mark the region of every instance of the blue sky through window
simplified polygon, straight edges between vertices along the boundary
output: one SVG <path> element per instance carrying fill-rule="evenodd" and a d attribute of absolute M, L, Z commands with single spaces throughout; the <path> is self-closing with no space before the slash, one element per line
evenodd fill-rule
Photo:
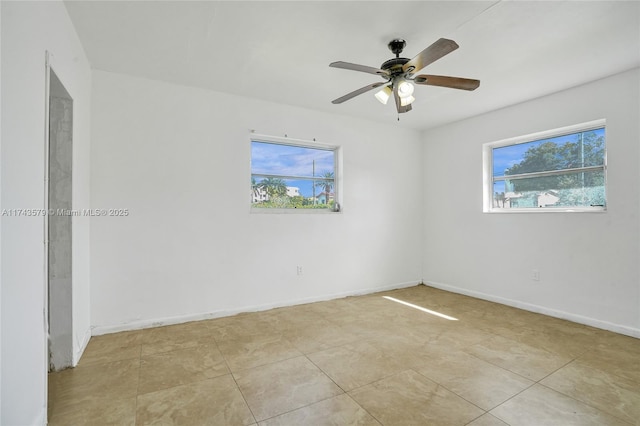
<path fill-rule="evenodd" d="M 320 177 L 327 173 L 334 173 L 335 153 L 331 150 L 253 141 L 251 145 L 251 173 L 257 182 L 261 181 L 262 177 L 254 175 L 270 175 L 300 177 Z M 300 194 L 304 197 L 311 197 L 313 193 L 313 181 L 301 179 L 286 179 L 286 185 L 300 188 Z M 316 195 L 322 190 L 316 187 Z"/>
<path fill-rule="evenodd" d="M 568 142 L 575 142 L 581 132 L 567 135 L 558 136 L 553 138 L 545 139 L 501 147 L 493 149 L 493 176 L 498 177 L 505 176 L 505 171 L 514 165 L 523 161 L 525 152 L 530 148 L 534 148 L 544 143 L 551 142 L 561 146 Z M 504 181 L 494 182 L 494 193 L 504 192 Z M 604 137 L 605 129 L 601 128 L 599 129 L 591 130 L 584 133 L 593 132 L 598 137 Z"/>

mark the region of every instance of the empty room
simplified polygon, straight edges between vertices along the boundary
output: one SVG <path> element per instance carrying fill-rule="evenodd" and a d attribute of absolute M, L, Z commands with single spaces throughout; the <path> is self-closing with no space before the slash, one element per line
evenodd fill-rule
<path fill-rule="evenodd" d="M 439 425 L 640 425 L 640 1 L 7 1 L 0 1 L 0 242 L 0 425 Z"/>

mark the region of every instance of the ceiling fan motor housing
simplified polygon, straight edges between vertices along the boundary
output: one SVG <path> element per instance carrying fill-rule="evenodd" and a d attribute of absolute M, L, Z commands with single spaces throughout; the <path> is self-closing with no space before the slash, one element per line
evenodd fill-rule
<path fill-rule="evenodd" d="M 379 67 L 383 70 L 389 71 L 389 75 L 392 79 L 406 73 L 413 71 L 413 67 L 409 70 L 403 70 L 403 66 L 411 60 L 408 58 L 404 58 L 398 57 L 403 50 L 406 45 L 406 41 L 402 39 L 392 39 L 388 44 L 389 50 L 396 55 L 396 58 L 393 58 L 386 61 Z"/>
<path fill-rule="evenodd" d="M 379 67 L 383 70 L 389 71 L 391 79 L 392 78 L 405 73 L 403 69 L 404 64 L 410 61 L 410 59 L 397 57 L 398 58 L 394 58 L 387 60 Z"/>

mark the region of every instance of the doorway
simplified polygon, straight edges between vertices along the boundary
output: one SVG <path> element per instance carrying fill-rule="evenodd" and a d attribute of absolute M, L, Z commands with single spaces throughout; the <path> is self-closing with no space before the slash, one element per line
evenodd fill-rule
<path fill-rule="evenodd" d="M 73 100 L 54 71 L 49 66 L 49 83 L 48 116 L 49 128 L 47 162 L 48 175 L 47 196 L 48 211 L 46 228 L 48 244 L 47 251 L 48 323 L 49 371 L 57 371 L 73 366 L 72 299 L 72 222 L 73 212 L 72 208 Z"/>

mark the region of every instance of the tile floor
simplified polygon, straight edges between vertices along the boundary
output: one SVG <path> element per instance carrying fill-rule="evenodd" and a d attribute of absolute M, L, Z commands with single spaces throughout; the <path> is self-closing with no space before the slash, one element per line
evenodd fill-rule
<path fill-rule="evenodd" d="M 165 327 L 92 337 L 78 367 L 49 375 L 49 420 L 51 425 L 144 425 L 148 424 L 217 425 L 469 425 L 478 426 L 501 425 L 640 425 L 640 340 L 420 285 L 405 289 Z M 401 303 L 397 300 L 454 317 L 457 321 L 446 319 Z"/>

